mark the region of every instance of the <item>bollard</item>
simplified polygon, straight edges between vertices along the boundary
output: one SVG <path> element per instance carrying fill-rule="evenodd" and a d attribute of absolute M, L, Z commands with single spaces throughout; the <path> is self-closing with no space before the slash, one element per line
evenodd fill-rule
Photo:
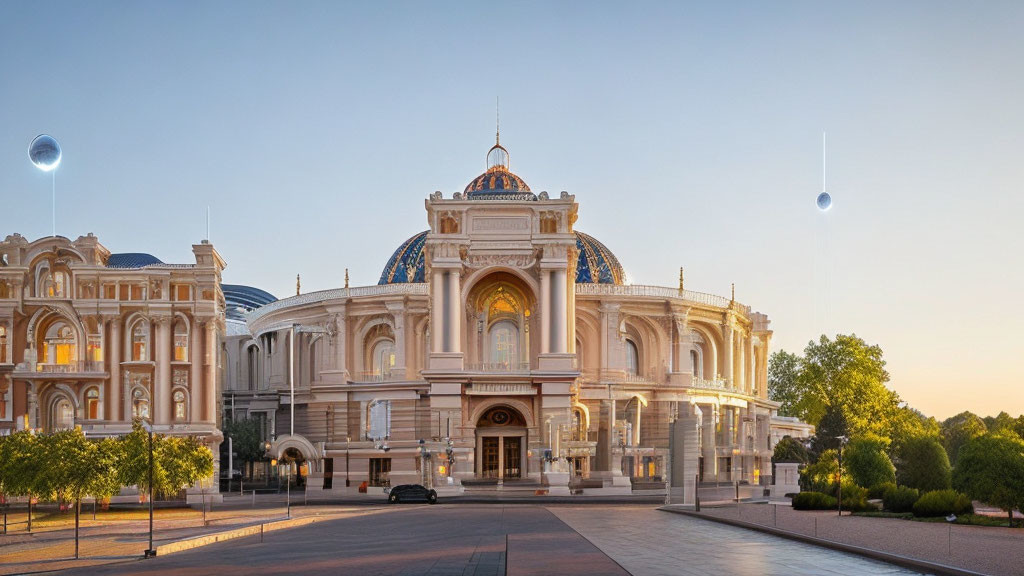
<path fill-rule="evenodd" d="M 253 490 L 252 493 L 252 507 L 255 508 L 256 500 L 255 496 L 256 496 L 255 490 Z"/>
<path fill-rule="evenodd" d="M 814 521 L 814 537 L 817 538 L 817 518 L 815 518 Z"/>

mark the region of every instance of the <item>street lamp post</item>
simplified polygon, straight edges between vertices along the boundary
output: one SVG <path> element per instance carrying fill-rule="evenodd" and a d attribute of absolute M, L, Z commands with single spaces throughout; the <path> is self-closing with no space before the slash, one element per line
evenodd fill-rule
<path fill-rule="evenodd" d="M 149 462 L 148 478 L 149 492 L 149 544 L 148 548 L 144 553 L 144 558 L 156 557 L 156 552 L 153 546 L 153 519 L 154 515 L 153 492 L 153 427 L 143 419 L 142 425 L 148 434 Z"/>
<path fill-rule="evenodd" d="M 838 460 L 839 467 L 838 470 L 838 515 L 841 516 L 842 512 L 841 500 L 842 496 L 842 488 L 841 484 L 842 472 L 842 452 L 843 446 L 848 439 L 844 434 L 843 436 L 838 436 L 835 438 L 839 441 Z"/>
<path fill-rule="evenodd" d="M 350 447 L 351 437 L 346 437 L 346 471 L 345 482 L 346 488 L 350 487 L 349 464 L 349 453 Z"/>

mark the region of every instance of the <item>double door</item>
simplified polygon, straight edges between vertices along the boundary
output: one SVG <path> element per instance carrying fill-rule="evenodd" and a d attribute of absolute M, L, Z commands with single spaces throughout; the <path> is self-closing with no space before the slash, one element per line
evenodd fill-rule
<path fill-rule="evenodd" d="M 506 479 L 522 477 L 522 437 L 516 436 L 485 436 L 481 438 L 480 458 L 481 466 L 480 475 L 485 478 L 495 478 Z"/>

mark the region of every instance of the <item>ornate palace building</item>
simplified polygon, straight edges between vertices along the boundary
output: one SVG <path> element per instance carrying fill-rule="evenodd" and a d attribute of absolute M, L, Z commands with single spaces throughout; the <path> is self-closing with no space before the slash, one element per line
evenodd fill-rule
<path fill-rule="evenodd" d="M 498 142 L 487 154 L 487 170 L 449 198 L 436 191 L 425 202 L 428 229 L 404 241 L 386 264 L 377 286 L 335 288 L 277 300 L 252 288 L 238 287 L 238 316 L 229 311 L 224 411 L 263 420 L 271 457 L 293 464 L 312 493 L 345 494 L 405 483 L 422 483 L 449 490 L 513 489 L 610 494 L 673 486 L 673 492 L 691 494 L 696 480 L 764 484 L 771 473 L 771 418 L 776 405 L 767 398 L 767 366 L 771 334 L 768 318 L 731 298 L 685 290 L 683 285 L 665 287 L 625 284 L 622 265 L 603 243 L 575 228 L 579 208 L 574 195 L 537 193 L 509 169 L 509 154 Z"/>
<path fill-rule="evenodd" d="M 92 233 L 72 241 L 59 235 L 30 242 L 16 233 L 0 242 L 0 435 L 27 428 L 49 432 L 79 426 L 88 437 L 119 435 L 129 431 L 133 418 L 147 418 L 159 433 L 197 436 L 216 452 L 222 436 L 219 429 L 221 377 L 219 343 L 223 334 L 225 302 L 221 287 L 221 272 L 225 264 L 213 246 L 205 241 L 192 247 L 195 264 L 166 264 L 147 254 L 111 254 Z"/>

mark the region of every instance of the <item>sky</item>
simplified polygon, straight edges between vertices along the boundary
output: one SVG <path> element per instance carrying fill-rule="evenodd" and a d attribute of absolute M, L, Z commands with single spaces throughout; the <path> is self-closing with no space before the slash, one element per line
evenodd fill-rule
<path fill-rule="evenodd" d="M 727 295 L 735 282 L 737 299 L 772 318 L 773 349 L 799 352 L 820 334 L 853 333 L 883 348 L 893 387 L 910 405 L 940 419 L 967 410 L 982 414 L 1024 413 L 1024 226 L 1024 105 L 1024 2 L 905 2 L 639 3 L 42 2 L 0 2 L 0 235 L 18 232 L 32 239 L 51 234 L 51 178 L 30 165 L 25 148 L 39 132 L 56 136 L 65 154 L 56 175 L 56 232 L 73 239 L 92 231 L 113 252 L 150 252 L 166 262 L 192 262 L 191 245 L 206 237 L 206 208 L 211 212 L 210 239 L 228 262 L 223 281 L 258 286 L 280 297 L 294 294 L 297 273 L 304 292 L 341 286 L 348 267 L 353 285 L 374 284 L 395 247 L 427 226 L 424 199 L 436 189 L 449 196 L 482 172 L 495 129 L 495 99 L 500 97 L 501 134 L 514 170 L 536 192 L 569 190 L 581 205 L 577 228 L 598 238 L 618 256 L 633 283 L 676 286 L 683 265 L 688 289 Z M 822 133 L 827 131 L 827 182 L 834 209 L 822 214 L 813 203 L 822 189 Z"/>

